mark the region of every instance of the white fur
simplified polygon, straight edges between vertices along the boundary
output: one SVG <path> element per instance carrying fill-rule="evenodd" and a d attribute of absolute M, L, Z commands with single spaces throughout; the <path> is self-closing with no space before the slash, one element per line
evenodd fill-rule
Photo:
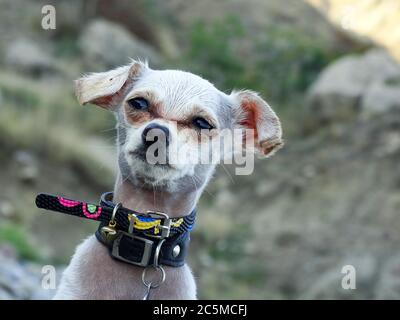
<path fill-rule="evenodd" d="M 157 118 L 150 121 L 169 127 L 171 134 L 170 148 L 176 148 L 180 154 L 190 154 L 194 147 L 184 130 L 179 130 L 171 124 L 175 121 L 186 121 L 190 127 L 192 117 L 204 117 L 211 121 L 218 130 L 239 128 L 245 123 L 257 131 L 257 148 L 266 155 L 270 155 L 282 145 L 281 130 L 279 120 L 268 104 L 255 93 L 250 91 L 233 92 L 230 96 L 218 90 L 209 82 L 191 73 L 175 70 L 153 71 L 144 63 L 133 61 L 131 65 L 106 72 L 89 75 L 76 81 L 76 94 L 81 104 L 92 103 L 116 112 L 119 130 L 124 131 L 124 142 L 119 141 L 120 160 L 124 160 L 127 164 L 120 164 L 120 173 L 116 183 L 115 196 L 127 207 L 134 207 L 138 210 L 155 210 L 185 214 L 192 210 L 214 169 L 213 164 L 206 167 L 198 166 L 194 163 L 176 163 L 167 168 L 148 164 L 135 158 L 132 154 L 142 144 L 141 135 L 148 122 L 138 124 L 127 121 L 127 116 L 123 107 L 128 99 L 135 97 L 150 96 L 159 107 Z M 142 268 L 119 262 L 111 258 L 106 248 L 92 236 L 79 245 L 71 261 L 64 273 L 55 299 L 142 299 L 145 293 L 145 288 L 141 280 Z M 193 276 L 189 267 L 186 265 L 179 268 L 166 267 L 166 281 L 159 288 L 152 290 L 150 299 L 196 299 L 196 288 Z M 141 183 L 147 179 L 153 189 L 149 190 Z M 127 165 L 129 172 L 128 177 L 122 177 Z M 130 185 L 126 184 L 129 177 L 133 178 Z M 135 182 L 136 177 L 142 177 L 139 183 Z M 193 179 L 194 187 L 189 184 Z M 244 122 L 248 117 L 251 121 Z"/>
<path fill-rule="evenodd" d="M 107 249 L 96 240 L 94 236 L 91 236 L 78 246 L 74 255 L 69 265 L 65 270 L 63 274 L 62 279 L 54 299 L 58 300 L 61 299 L 65 300 L 106 299 L 114 300 L 119 299 L 131 299 L 138 300 L 142 299 L 145 294 L 145 288 L 141 281 L 142 268 L 119 262 L 110 257 Z M 190 268 L 186 265 L 180 268 L 164 267 L 166 272 L 166 281 L 158 288 L 151 290 L 150 299 L 196 299 L 196 285 Z"/>
<path fill-rule="evenodd" d="M 133 126 L 128 129 L 128 139 L 122 150 L 125 154 L 134 175 L 139 172 L 144 176 L 156 177 L 157 181 L 151 180 L 154 185 L 162 184 L 166 181 L 170 182 L 178 179 L 186 175 L 192 176 L 194 173 L 195 161 L 182 161 L 185 159 L 191 159 L 192 150 L 195 146 L 188 139 L 188 137 L 183 130 L 178 131 L 173 122 L 189 118 L 195 114 L 200 115 L 206 115 L 211 119 L 218 129 L 219 126 L 217 112 L 220 102 L 220 95 L 228 96 L 218 90 L 209 82 L 198 76 L 186 72 L 175 70 L 156 71 L 149 69 L 143 70 L 141 76 L 134 84 L 132 88 L 125 97 L 124 102 L 136 96 L 143 96 L 143 93 L 151 93 L 152 97 L 163 105 L 162 112 L 162 117 L 151 121 L 169 128 L 172 138 L 170 143 L 169 150 L 176 150 L 181 160 L 171 163 L 171 170 L 154 166 L 150 166 L 133 157 L 129 157 L 128 154 L 138 148 L 142 144 L 141 133 L 148 123 L 137 127 Z M 197 109 L 197 114 L 193 111 Z"/>

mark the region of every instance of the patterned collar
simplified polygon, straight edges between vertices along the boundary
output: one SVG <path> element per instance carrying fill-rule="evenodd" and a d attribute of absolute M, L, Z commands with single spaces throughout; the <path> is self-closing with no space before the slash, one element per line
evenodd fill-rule
<path fill-rule="evenodd" d="M 189 234 L 195 224 L 196 210 L 192 211 L 189 215 L 171 219 L 166 213 L 150 211 L 142 213 L 126 208 L 112 202 L 113 192 L 105 192 L 101 197 L 99 205 L 64 198 L 47 194 L 39 194 L 36 198 L 36 204 L 38 208 L 59 212 L 101 222 L 95 235 L 97 239 L 108 248 L 112 257 L 118 260 L 138 266 L 145 267 L 154 264 L 153 259 L 157 258 L 156 263 L 176 267 L 183 266 L 186 256 L 190 238 Z"/>

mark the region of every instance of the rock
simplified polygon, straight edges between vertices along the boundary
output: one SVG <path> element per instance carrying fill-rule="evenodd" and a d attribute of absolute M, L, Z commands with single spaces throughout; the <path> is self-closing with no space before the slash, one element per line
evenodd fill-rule
<path fill-rule="evenodd" d="M 0 201 L 0 217 L 5 217 L 3 218 L 9 219 L 15 216 L 16 212 L 15 208 L 12 204 L 11 202 L 7 201 L 3 200 L 5 201 Z"/>
<path fill-rule="evenodd" d="M 400 293 L 400 255 L 397 254 L 391 258 L 386 262 L 382 268 L 380 277 L 378 283 L 376 287 L 376 299 L 399 299 Z"/>
<path fill-rule="evenodd" d="M 400 46 L 398 45 L 400 41 L 400 32 L 398 32 L 398 28 L 400 17 L 400 2 L 396 0 L 380 1 L 362 1 L 340 0 L 306 0 L 310 3 L 318 8 L 333 22 L 339 25 L 343 28 L 352 32 L 366 36 L 375 42 L 383 45 L 388 48 L 395 57 L 400 58 Z"/>
<path fill-rule="evenodd" d="M 91 0 L 86 1 L 82 2 L 63 0 L 48 0 L 45 4 L 53 5 L 56 9 L 57 13 L 60 12 L 63 14 L 57 14 L 56 19 L 56 30 L 46 30 L 48 31 L 62 36 L 66 34 L 78 33 L 83 24 L 91 17 L 95 15 L 93 6 L 95 1 Z"/>
<path fill-rule="evenodd" d="M 18 150 L 20 151 L 16 151 L 14 155 L 14 160 L 20 165 L 28 166 L 33 165 L 36 163 L 36 160 L 32 153 L 28 152 L 24 150 Z"/>
<path fill-rule="evenodd" d="M 37 161 L 34 156 L 30 153 L 25 151 L 17 151 L 14 155 L 14 157 L 15 161 L 19 164 L 18 177 L 22 182 L 27 183 L 34 183 L 37 179 L 39 175 L 39 171 L 37 163 Z"/>
<path fill-rule="evenodd" d="M 54 294 L 54 290 L 46 290 L 42 288 L 41 283 L 42 275 L 41 270 L 41 266 L 30 263 L 22 262 L 18 261 L 14 255 L 7 253 L 7 250 L 2 247 L 0 249 L 0 299 L 50 299 Z"/>
<path fill-rule="evenodd" d="M 400 76 L 400 66 L 391 57 L 387 52 L 381 49 L 373 49 L 362 55 L 352 55 L 343 57 L 326 68 L 311 87 L 307 95 L 307 107 L 313 122 L 320 124 L 330 123 L 336 120 L 342 120 L 351 118 L 358 114 L 362 103 L 366 109 L 372 110 L 374 108 L 385 109 L 385 105 L 393 105 L 392 100 L 396 98 L 398 93 L 387 85 L 383 87 L 378 84 Z M 383 91 L 391 93 L 389 97 L 381 107 L 376 106 L 372 107 L 370 106 L 375 103 L 377 96 L 383 94 Z M 368 94 L 371 87 L 375 89 L 372 93 Z"/>
<path fill-rule="evenodd" d="M 148 45 L 137 38 L 121 26 L 115 23 L 109 22 L 105 20 L 94 20 L 87 25 L 82 34 L 79 40 L 79 45 L 83 55 L 86 64 L 91 68 L 97 70 L 101 70 L 105 68 L 113 68 L 128 63 L 130 58 L 143 60 L 148 59 L 151 65 L 159 65 L 161 60 L 160 56 Z"/>
<path fill-rule="evenodd" d="M 173 30 L 164 24 L 164 19 L 162 19 L 158 13 L 158 10 L 150 9 L 148 3 L 143 1 L 121 0 L 114 3 L 107 0 L 97 0 L 92 4 L 95 6 L 94 10 L 97 15 L 123 26 L 130 32 L 134 34 L 147 43 L 157 48 L 160 48 L 160 32 L 166 30 L 173 33 Z"/>
<path fill-rule="evenodd" d="M 381 158 L 394 155 L 396 154 L 400 154 L 400 136 L 398 132 L 399 131 L 388 131 L 383 134 L 383 137 L 382 142 L 375 152 L 376 152 L 377 156 Z"/>
<path fill-rule="evenodd" d="M 362 111 L 365 116 L 375 115 L 376 114 L 389 112 L 395 109 L 400 109 L 400 77 L 398 80 L 394 79 L 388 79 L 385 81 L 378 81 L 372 84 L 365 93 L 361 101 L 361 105 Z"/>
<path fill-rule="evenodd" d="M 308 299 L 328 299 L 334 297 L 338 299 L 361 299 L 359 298 L 369 299 L 373 298 L 374 278 L 378 268 L 377 260 L 375 256 L 371 254 L 360 254 L 354 253 L 341 261 L 341 262 L 333 268 L 318 276 L 318 277 L 304 294 L 303 298 Z M 342 279 L 349 273 L 343 271 L 343 267 L 348 265 L 354 267 L 355 273 L 355 289 L 346 289 L 342 287 Z"/>
<path fill-rule="evenodd" d="M 34 75 L 52 72 L 56 70 L 55 63 L 53 57 L 34 41 L 23 38 L 19 38 L 10 43 L 6 52 L 5 57 L 5 62 L 9 65 L 21 72 L 26 72 L 30 73 Z"/>
<path fill-rule="evenodd" d="M 30 166 L 28 167 L 24 167 L 20 169 L 18 175 L 19 175 L 19 179 L 24 183 L 29 184 L 35 183 L 36 179 L 37 180 L 39 173 L 38 168 L 34 166 Z"/>

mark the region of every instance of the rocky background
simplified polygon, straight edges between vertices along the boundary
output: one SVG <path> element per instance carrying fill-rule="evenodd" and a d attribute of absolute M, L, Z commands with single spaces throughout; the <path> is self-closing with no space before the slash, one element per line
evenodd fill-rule
<path fill-rule="evenodd" d="M 367 299 L 400 298 L 400 132 L 400 3 L 395 0 L 326 0 L 322 1 L 236 0 L 153 0 L 25 1 L 0 0 L 0 299 L 49 299 L 55 292 L 41 288 L 42 265 L 55 264 L 58 280 L 76 245 L 97 227 L 91 222 L 40 212 L 33 205 L 36 193 L 43 191 L 96 202 L 101 192 L 112 188 L 115 169 L 114 120 L 108 113 L 92 106 L 80 107 L 73 95 L 72 80 L 86 72 L 103 70 L 127 63 L 130 57 L 147 57 L 153 67 L 180 68 L 203 75 L 224 90 L 245 87 L 260 91 L 282 118 L 286 147 L 270 160 L 256 162 L 255 175 L 235 176 L 231 166 L 221 167 L 200 202 L 198 224 L 193 233 L 190 260 L 197 278 L 200 298 L 303 299 L 324 298 Z M 42 30 L 41 7 L 51 2 L 57 10 L 57 30 Z M 341 268 L 352 264 L 356 269 L 356 290 L 343 290 Z"/>

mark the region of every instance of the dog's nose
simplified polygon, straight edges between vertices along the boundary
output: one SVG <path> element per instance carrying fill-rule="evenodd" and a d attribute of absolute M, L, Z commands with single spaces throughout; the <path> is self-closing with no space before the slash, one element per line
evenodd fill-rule
<path fill-rule="evenodd" d="M 143 145 L 147 148 L 157 141 L 160 138 L 164 140 L 166 145 L 165 144 L 166 148 L 169 144 L 170 140 L 170 133 L 168 128 L 164 126 L 155 123 L 151 123 L 153 124 L 150 124 L 143 130 L 142 135 L 142 139 Z"/>

